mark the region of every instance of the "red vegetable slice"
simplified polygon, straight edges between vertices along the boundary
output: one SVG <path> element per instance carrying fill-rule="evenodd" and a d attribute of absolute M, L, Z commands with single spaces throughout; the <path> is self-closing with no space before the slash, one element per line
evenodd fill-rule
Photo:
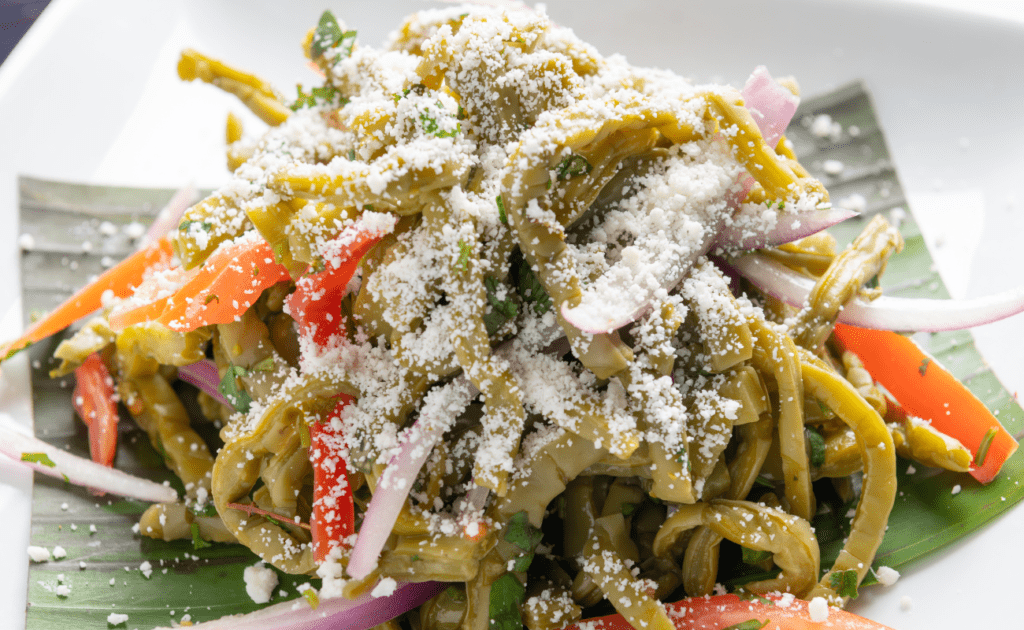
<path fill-rule="evenodd" d="M 836 608 L 829 608 L 827 619 L 821 622 L 813 621 L 808 610 L 809 603 L 799 599 L 774 595 L 744 599 L 732 594 L 690 598 L 665 605 L 677 630 L 721 630 L 755 620 L 759 623 L 767 621 L 762 630 L 893 630 L 888 627 Z M 569 630 L 582 630 L 587 627 L 596 630 L 633 630 L 632 626 L 619 614 L 582 621 L 569 627 Z"/>
<path fill-rule="evenodd" d="M 960 441 L 974 455 L 975 463 L 970 474 L 983 484 L 993 480 L 1006 460 L 1016 451 L 1018 444 L 980 400 L 935 360 L 924 352 L 909 338 L 891 331 L 871 330 L 844 324 L 836 324 L 833 336 L 843 348 L 853 352 L 860 358 L 868 372 L 895 398 L 908 414 L 931 422 L 933 428 Z"/>
<path fill-rule="evenodd" d="M 117 445 L 117 426 L 119 417 L 115 400 L 114 381 L 98 353 L 92 353 L 75 371 L 76 383 L 73 394 L 73 407 L 88 428 L 91 460 L 108 467 L 112 467 Z"/>
<path fill-rule="evenodd" d="M 324 348 L 331 344 L 331 337 L 339 338 L 342 332 L 343 321 L 339 313 L 339 305 L 362 257 L 395 225 L 391 216 L 383 222 L 368 222 L 363 219 L 344 230 L 328 247 L 329 251 L 325 257 L 323 271 L 302 277 L 296 283 L 296 290 L 286 299 L 287 311 L 299 323 L 300 335 L 305 338 L 311 336 L 317 347 Z"/>
<path fill-rule="evenodd" d="M 117 297 L 125 298 L 132 294 L 135 287 L 142 283 L 145 272 L 158 265 L 166 265 L 173 257 L 173 247 L 165 237 L 133 254 L 102 274 L 93 282 L 81 289 L 54 310 L 31 326 L 16 340 L 0 347 L 0 361 L 5 360 L 30 345 L 54 334 L 102 307 L 104 293 L 109 290 Z"/>
<path fill-rule="evenodd" d="M 250 232 L 235 240 L 224 244 L 214 251 L 200 268 L 188 271 L 176 271 L 172 277 L 183 284 L 170 296 L 163 297 L 136 307 L 112 313 L 110 319 L 111 327 L 116 331 L 137 323 L 154 321 L 165 325 L 176 331 L 187 332 L 207 325 L 232 322 L 252 305 L 264 290 L 290 277 L 286 268 L 275 261 L 270 245 L 255 232 Z"/>
<path fill-rule="evenodd" d="M 310 427 L 310 456 L 314 473 L 314 496 L 311 523 L 312 541 L 315 560 L 320 564 L 326 560 L 332 548 L 345 544 L 345 540 L 355 532 L 354 517 L 354 504 L 345 461 L 340 452 L 341 446 L 340 434 L 334 427 L 333 420 L 338 418 L 343 408 L 353 401 L 353 397 L 342 394 L 337 405 L 327 420 L 323 422 L 314 421 Z"/>

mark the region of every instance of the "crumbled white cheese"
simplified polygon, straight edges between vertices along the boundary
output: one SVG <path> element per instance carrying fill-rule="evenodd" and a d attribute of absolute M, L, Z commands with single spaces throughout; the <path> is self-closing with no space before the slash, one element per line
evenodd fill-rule
<path fill-rule="evenodd" d="M 67 552 L 62 546 L 58 545 L 53 548 L 52 554 L 54 559 L 57 560 L 67 557 Z"/>
<path fill-rule="evenodd" d="M 899 571 L 887 566 L 883 566 L 875 571 L 875 575 L 879 582 L 885 586 L 891 586 L 897 582 L 901 575 Z"/>
<path fill-rule="evenodd" d="M 152 564 L 148 561 L 145 561 L 140 564 L 139 568 L 142 574 L 146 579 L 150 578 L 153 572 Z"/>
<path fill-rule="evenodd" d="M 112 626 L 116 626 L 127 622 L 129 618 L 128 614 L 114 613 L 110 613 L 107 618 L 107 623 Z"/>
<path fill-rule="evenodd" d="M 815 597 L 808 603 L 808 611 L 813 622 L 824 623 L 829 618 L 829 607 L 827 601 L 822 597 Z"/>
<path fill-rule="evenodd" d="M 397 582 L 392 578 L 386 577 L 381 579 L 371 592 L 371 595 L 376 598 L 385 597 L 392 595 L 397 587 Z"/>
<path fill-rule="evenodd" d="M 51 560 L 51 553 L 47 548 L 38 546 L 28 546 L 28 555 L 33 562 L 45 562 Z"/>
<path fill-rule="evenodd" d="M 260 604 L 269 602 L 273 595 L 273 591 L 277 586 L 279 582 L 279 578 L 274 570 L 265 566 L 261 561 L 251 566 L 245 568 L 243 576 L 246 587 L 246 592 L 254 602 Z"/>

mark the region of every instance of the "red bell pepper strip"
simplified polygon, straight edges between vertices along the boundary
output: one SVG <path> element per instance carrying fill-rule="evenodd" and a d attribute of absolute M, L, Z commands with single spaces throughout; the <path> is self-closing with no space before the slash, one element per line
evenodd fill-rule
<path fill-rule="evenodd" d="M 275 261 L 269 244 L 254 232 L 249 235 L 223 245 L 213 252 L 200 268 L 182 273 L 183 285 L 171 296 L 159 299 L 128 310 L 113 313 L 110 319 L 112 329 L 118 331 L 129 325 L 149 321 L 161 323 L 176 331 L 187 332 L 207 325 L 231 322 L 248 309 L 265 289 L 290 277 L 286 268 Z"/>
<path fill-rule="evenodd" d="M 108 467 L 112 467 L 117 445 L 117 426 L 119 417 L 115 400 L 114 381 L 98 353 L 92 353 L 75 371 L 76 383 L 73 394 L 73 407 L 88 428 L 91 460 Z"/>
<path fill-rule="evenodd" d="M 387 232 L 378 228 L 368 228 L 358 223 L 342 231 L 335 241 L 334 254 L 325 260 L 323 271 L 302 277 L 296 283 L 296 290 L 286 299 L 287 311 L 299 325 L 299 332 L 302 337 L 312 336 L 314 343 L 321 348 L 328 346 L 333 338 L 342 335 L 343 325 L 339 305 L 362 258 Z"/>
<path fill-rule="evenodd" d="M 346 539 L 355 532 L 353 499 L 346 464 L 340 452 L 340 434 L 334 427 L 333 420 L 338 419 L 343 408 L 353 401 L 353 397 L 342 394 L 336 406 L 326 421 L 314 421 L 310 427 L 310 447 L 309 451 L 314 473 L 314 495 L 311 527 L 314 558 L 319 563 L 325 562 L 332 548 L 346 544 Z"/>
<path fill-rule="evenodd" d="M 720 630 L 736 627 L 756 627 L 761 622 L 763 630 L 893 630 L 888 627 L 836 608 L 829 608 L 827 619 L 821 622 L 813 621 L 808 610 L 808 602 L 794 598 L 790 599 L 774 595 L 744 599 L 732 594 L 690 598 L 666 604 L 669 618 L 678 630 Z M 581 630 L 585 627 L 601 630 L 635 630 L 621 615 L 616 614 L 603 617 L 585 620 L 571 626 L 567 630 Z"/>
<path fill-rule="evenodd" d="M 970 474 L 983 484 L 993 480 L 1006 460 L 1017 450 L 1018 443 L 974 394 L 936 361 L 920 349 L 910 338 L 891 331 L 865 329 L 845 324 L 836 324 L 833 335 L 842 348 L 856 353 L 871 376 L 892 395 L 908 414 L 930 422 L 933 428 L 960 441 L 974 455 L 975 461 Z"/>
<path fill-rule="evenodd" d="M 132 294 L 135 287 L 143 282 L 143 277 L 147 270 L 158 265 L 166 265 L 173 257 L 173 247 L 166 238 L 162 238 L 133 254 L 102 274 L 93 282 L 81 289 L 47 315 L 33 324 L 16 340 L 0 347 L 0 362 L 7 359 L 30 345 L 54 334 L 102 307 L 102 295 L 109 290 L 117 297 L 125 298 Z"/>

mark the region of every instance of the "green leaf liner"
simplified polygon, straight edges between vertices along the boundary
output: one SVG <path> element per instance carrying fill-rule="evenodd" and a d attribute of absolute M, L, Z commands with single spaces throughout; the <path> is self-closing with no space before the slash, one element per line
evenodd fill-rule
<path fill-rule="evenodd" d="M 39 475 L 35 479 L 31 544 L 52 548 L 58 544 L 67 550 L 66 559 L 30 565 L 26 623 L 29 630 L 106 629 L 109 612 L 129 614 L 128 628 L 143 628 L 180 622 L 185 614 L 194 622 L 260 609 L 246 594 L 242 573 L 259 558 L 240 545 L 217 544 L 196 550 L 191 539 L 167 543 L 143 537 L 131 531 L 147 504 L 113 497 L 93 497 L 88 491 Z M 857 194 L 868 204 L 864 217 L 900 207 L 909 212 L 901 227 L 907 246 L 890 263 L 881 285 L 888 294 L 910 297 L 948 297 L 919 231 L 909 211 L 866 90 L 859 83 L 804 102 L 788 134 L 802 162 L 829 187 L 834 204 Z M 135 246 L 125 231 L 100 231 L 105 221 L 120 229 L 135 221 L 146 225 L 174 192 L 170 190 L 90 186 L 22 178 L 20 185 L 21 233 L 32 234 L 37 247 L 21 254 L 24 317 L 50 309 L 103 268 L 103 258 L 120 259 Z M 1024 451 L 1016 452 L 994 482 L 984 487 L 967 474 L 939 473 L 916 464 L 916 473 L 908 474 L 909 462 L 899 462 L 899 494 L 875 566 L 901 567 L 977 529 L 1024 498 Z M 74 418 L 70 402 L 72 379 L 50 380 L 47 374 L 58 338 L 39 343 L 31 349 L 35 434 L 55 445 L 88 458 L 88 441 L 85 426 Z M 918 335 L 929 351 L 977 394 L 1015 436 L 1024 432 L 1024 412 L 983 361 L 967 332 Z M 127 419 L 121 425 L 116 467 L 133 474 L 177 484 L 144 434 Z M 836 503 L 815 519 L 824 566 L 829 566 L 841 548 L 850 520 L 847 506 Z M 843 127 L 839 140 L 815 137 L 803 121 L 825 113 Z M 270 603 L 301 597 L 297 587 L 311 580 L 306 576 L 279 575 L 282 582 Z M 865 217 L 832 229 L 843 245 L 861 230 Z M 823 160 L 838 159 L 846 166 L 838 177 L 822 173 Z M 55 595 L 59 575 L 72 590 L 67 598 Z M 146 560 L 153 568 L 149 579 L 138 568 Z M 82 252 L 85 240 L 93 244 L 90 252 Z M 206 434 L 216 440 L 212 426 Z M 860 133 L 851 137 L 851 125 Z"/>
<path fill-rule="evenodd" d="M 880 285 L 886 294 L 900 297 L 949 298 L 948 292 L 938 276 L 920 230 L 911 213 L 896 174 L 868 93 L 862 83 L 854 83 L 802 103 L 787 133 L 801 162 L 828 187 L 833 204 L 839 205 L 859 194 L 867 208 L 861 216 L 830 229 L 843 247 L 853 239 L 874 214 L 902 209 L 907 215 L 899 227 L 906 243 L 904 250 L 891 259 Z M 997 479 L 984 486 L 968 475 L 935 470 L 904 460 L 898 461 L 898 494 L 889 522 L 889 528 L 872 566 L 902 567 L 976 530 L 1024 498 L 1024 450 L 1018 450 L 1006 463 Z M 1024 431 L 1024 411 L 989 368 L 975 346 L 970 331 L 916 334 L 915 339 L 984 402 L 1012 435 L 1019 439 Z M 821 547 L 822 567 L 829 567 L 841 550 L 851 519 L 845 515 L 854 505 L 831 504 L 814 522 Z M 809 121 L 826 114 L 843 129 L 839 137 L 820 138 L 811 133 Z M 838 160 L 845 165 L 841 173 L 833 176 L 823 172 L 824 160 Z"/>

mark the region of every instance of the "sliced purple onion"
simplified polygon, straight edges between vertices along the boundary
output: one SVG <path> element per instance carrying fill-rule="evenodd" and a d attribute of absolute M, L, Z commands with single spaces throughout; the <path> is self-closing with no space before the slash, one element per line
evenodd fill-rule
<path fill-rule="evenodd" d="M 719 248 L 727 251 L 759 249 L 785 244 L 811 235 L 858 215 L 853 211 L 841 208 L 829 207 L 830 208 L 805 212 L 781 214 L 774 228 L 766 232 L 745 232 L 743 228 L 734 225 L 725 227 L 719 232 L 713 244 L 712 250 Z"/>
<path fill-rule="evenodd" d="M 373 570 L 416 478 L 433 449 L 458 416 L 464 411 L 476 392 L 468 378 L 461 376 L 444 386 L 433 390 L 426 396 L 417 421 L 399 437 L 398 451 L 384 470 L 367 510 L 350 557 L 347 571 L 353 578 L 362 579 Z"/>
<path fill-rule="evenodd" d="M 741 93 L 745 103 L 766 142 L 773 148 L 784 133 L 797 109 L 800 99 L 787 89 L 776 82 L 764 66 L 757 66 L 748 79 Z"/>
<path fill-rule="evenodd" d="M 166 206 L 160 211 L 144 237 L 139 244 L 140 249 L 166 235 L 177 227 L 184 212 L 199 200 L 199 192 L 191 183 L 174 194 Z"/>
<path fill-rule="evenodd" d="M 195 386 L 219 402 L 230 407 L 235 406 L 219 392 L 220 377 L 216 364 L 211 360 L 205 359 L 179 368 L 178 375 L 180 379 Z"/>
<path fill-rule="evenodd" d="M 273 605 L 248 614 L 228 616 L 215 620 L 196 624 L 191 627 L 197 630 L 366 630 L 396 617 L 421 605 L 444 590 L 449 585 L 441 582 L 401 583 L 390 596 L 374 597 L 370 592 L 352 600 L 342 598 L 322 599 L 315 610 L 302 598 Z M 161 628 L 157 630 L 171 630 L 168 628 Z"/>
<path fill-rule="evenodd" d="M 839 321 L 865 328 L 891 330 L 934 332 L 959 330 L 994 322 L 1024 311 L 1024 286 L 995 295 L 965 300 L 899 298 L 883 296 L 871 301 L 854 298 L 845 304 L 838 317 Z M 814 285 L 814 281 L 761 254 L 749 254 L 739 258 L 725 261 L 725 265 L 732 268 L 764 292 L 797 307 L 802 306 Z"/>
<path fill-rule="evenodd" d="M 22 432 L 9 417 L 0 416 L 0 452 L 17 462 L 46 475 L 64 480 L 70 483 L 96 490 L 149 502 L 172 502 L 178 499 L 177 491 L 169 487 L 146 479 L 133 476 L 72 454 Z"/>

